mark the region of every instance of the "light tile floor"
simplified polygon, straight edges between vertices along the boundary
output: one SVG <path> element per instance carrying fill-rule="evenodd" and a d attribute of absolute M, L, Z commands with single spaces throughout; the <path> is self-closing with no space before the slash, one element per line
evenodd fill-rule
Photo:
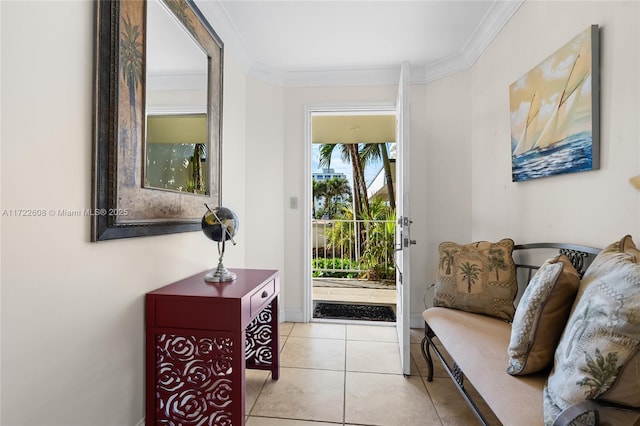
<path fill-rule="evenodd" d="M 383 325 L 324 323 L 282 323 L 280 327 L 281 367 L 279 380 L 271 380 L 269 371 L 246 370 L 247 392 L 246 398 L 247 426 L 321 426 L 338 425 L 353 426 L 474 425 L 479 424 L 437 360 L 433 382 L 426 382 L 426 364 L 419 349 L 424 330 L 411 330 L 411 377 L 404 377 L 401 373 L 400 360 L 395 327 Z M 500 424 L 492 417 L 490 423 Z"/>

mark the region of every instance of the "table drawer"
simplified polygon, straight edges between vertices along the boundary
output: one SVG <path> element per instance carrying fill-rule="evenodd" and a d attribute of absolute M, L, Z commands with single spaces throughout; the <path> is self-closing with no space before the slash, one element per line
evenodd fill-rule
<path fill-rule="evenodd" d="M 250 296 L 250 313 L 251 317 L 259 313 L 264 307 L 272 298 L 275 292 L 275 280 L 271 280 L 263 286 Z"/>
<path fill-rule="evenodd" d="M 166 298 L 159 298 L 151 304 L 151 313 L 152 322 L 147 324 L 150 326 L 164 328 L 177 328 L 207 330 L 232 331 L 236 325 L 238 314 L 230 304 L 220 303 L 215 300 L 185 300 L 175 299 L 171 300 Z"/>

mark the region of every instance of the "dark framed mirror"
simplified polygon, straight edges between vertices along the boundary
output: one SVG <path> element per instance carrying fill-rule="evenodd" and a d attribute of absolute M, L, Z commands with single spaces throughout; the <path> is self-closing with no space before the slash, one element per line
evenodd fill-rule
<path fill-rule="evenodd" d="M 205 204 L 220 205 L 223 43 L 191 0 L 132 0 L 128 1 L 96 1 L 95 92 L 92 223 L 91 241 L 193 231 L 199 230 L 202 216 L 206 210 Z M 152 160 L 157 163 L 182 165 L 185 170 L 173 177 L 164 177 L 165 181 L 185 180 L 165 186 L 162 180 L 157 180 L 158 170 L 148 170 Z M 176 52 L 188 50 L 173 45 L 176 38 L 193 45 L 194 56 L 200 55 L 198 70 L 190 68 L 191 59 L 179 56 Z M 160 128 L 148 128 L 149 117 L 154 120 L 160 117 L 168 118 Z M 161 20 L 148 22 L 160 9 L 165 16 Z M 166 153 L 177 154 L 175 158 L 159 158 Z M 197 138 L 190 136 L 197 129 L 202 130 Z M 148 181 L 151 175 L 159 184 Z M 150 130 L 153 139 L 147 139 Z"/>

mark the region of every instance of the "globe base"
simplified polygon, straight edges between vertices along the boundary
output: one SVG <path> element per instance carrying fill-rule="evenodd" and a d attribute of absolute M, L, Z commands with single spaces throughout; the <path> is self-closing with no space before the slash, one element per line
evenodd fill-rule
<path fill-rule="evenodd" d="M 219 263 L 215 270 L 205 275 L 205 282 L 227 282 L 236 280 L 237 276 L 236 274 L 227 270 L 222 263 Z"/>

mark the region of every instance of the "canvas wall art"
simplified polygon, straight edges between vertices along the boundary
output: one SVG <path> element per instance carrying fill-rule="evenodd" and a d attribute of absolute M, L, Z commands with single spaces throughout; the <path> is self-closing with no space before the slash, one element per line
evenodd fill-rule
<path fill-rule="evenodd" d="M 591 25 L 510 86 L 512 181 L 517 182 L 559 174 L 599 169 L 599 30 L 597 25 Z"/>

